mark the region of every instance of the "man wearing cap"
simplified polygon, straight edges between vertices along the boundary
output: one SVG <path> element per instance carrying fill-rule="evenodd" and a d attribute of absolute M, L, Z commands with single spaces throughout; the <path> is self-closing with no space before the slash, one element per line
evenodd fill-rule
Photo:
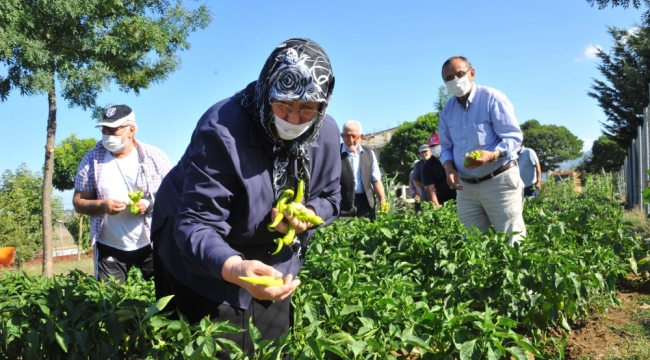
<path fill-rule="evenodd" d="M 457 195 L 456 189 L 449 186 L 448 187 L 445 169 L 439 159 L 441 155 L 442 148 L 440 144 L 439 134 L 435 133 L 431 135 L 428 144 L 431 150 L 431 155 L 428 160 L 424 163 L 422 170 L 422 180 L 429 198 L 436 206 L 442 205 L 446 202 L 453 199 L 455 200 Z"/>
<path fill-rule="evenodd" d="M 138 127 L 135 121 L 135 115 L 131 108 L 125 105 L 115 105 L 106 109 L 103 120 L 96 125 L 101 130 L 102 138 L 91 151 L 84 156 L 75 179 L 75 191 L 73 197 L 73 204 L 76 212 L 90 216 L 91 241 L 94 247 L 95 275 L 96 280 L 107 280 L 112 274 L 119 282 L 124 282 L 131 267 L 135 266 L 139 268 L 146 279 L 152 278 L 153 271 L 152 249 L 150 239 L 151 213 L 155 199 L 155 195 L 163 178 L 171 168 L 171 164 L 166 154 L 159 149 L 136 140 L 135 136 Z M 142 192 L 142 198 L 131 206 L 129 193 Z"/>
<path fill-rule="evenodd" d="M 421 159 L 414 164 L 413 171 L 413 181 L 416 186 L 420 187 L 421 193 L 420 201 L 431 201 L 431 200 L 423 182 L 423 167 L 426 161 L 431 157 L 431 153 L 430 148 L 427 144 L 423 144 L 418 148 L 419 155 Z"/>
<path fill-rule="evenodd" d="M 524 138 L 514 113 L 514 107 L 503 93 L 495 89 L 474 84 L 475 71 L 468 59 L 462 56 L 453 56 L 443 63 L 441 75 L 449 92 L 453 95 L 440 113 L 439 132 L 442 151 L 440 160 L 446 171 L 448 184 L 458 190 L 457 200 L 459 219 L 466 228 L 471 229 L 475 227 L 482 231 L 488 230 L 491 224 L 496 231 L 513 232 L 519 233 L 510 237 L 510 243 L 519 242 L 527 233 L 522 215 L 523 189 L 524 185 L 517 167 L 517 150 Z"/>
<path fill-rule="evenodd" d="M 374 151 L 360 144 L 363 138 L 361 123 L 354 120 L 349 120 L 343 125 L 341 136 L 343 140 L 341 147 L 341 174 L 340 178 L 341 190 L 341 217 L 366 217 L 372 220 L 376 218 L 376 208 L 375 195 L 379 198 L 380 206 L 386 204 L 386 199 L 380 171 Z"/>

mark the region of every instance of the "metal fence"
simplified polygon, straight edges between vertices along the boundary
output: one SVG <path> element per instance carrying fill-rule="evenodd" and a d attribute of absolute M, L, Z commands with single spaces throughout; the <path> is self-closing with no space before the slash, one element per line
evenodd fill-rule
<path fill-rule="evenodd" d="M 646 215 L 650 214 L 650 204 L 645 203 L 643 199 L 643 191 L 648 185 L 648 170 L 650 166 L 650 161 L 649 128 L 648 124 L 649 120 L 649 109 L 645 107 L 643 125 L 638 127 L 638 133 L 637 138 L 632 140 L 632 144 L 628 150 L 627 156 L 624 162 L 622 174 L 619 175 L 619 194 L 626 196 L 626 203 L 629 209 L 638 207 L 644 211 Z"/>

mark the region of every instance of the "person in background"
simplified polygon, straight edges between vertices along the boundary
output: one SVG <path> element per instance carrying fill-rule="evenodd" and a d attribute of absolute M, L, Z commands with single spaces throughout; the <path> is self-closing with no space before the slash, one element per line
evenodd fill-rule
<path fill-rule="evenodd" d="M 524 183 L 524 197 L 536 197 L 540 188 L 541 188 L 542 178 L 541 166 L 536 153 L 533 149 L 528 148 L 521 145 L 518 150 L 518 156 L 517 160 L 521 178 Z"/>
<path fill-rule="evenodd" d="M 360 144 L 363 139 L 362 126 L 358 121 L 350 120 L 343 125 L 341 135 L 343 142 L 340 149 L 341 161 L 341 217 L 364 217 L 372 220 L 376 219 L 376 195 L 379 201 L 380 207 L 386 203 L 384 187 L 381 181 L 381 174 L 376 156 L 372 150 Z"/>
<path fill-rule="evenodd" d="M 429 199 L 437 206 L 443 205 L 447 201 L 456 199 L 457 193 L 455 189 L 447 185 L 447 178 L 445 170 L 439 159 L 441 155 L 442 148 L 440 144 L 439 134 L 435 133 L 431 135 L 428 144 L 431 150 L 431 155 L 422 167 L 422 175 L 423 183 L 428 194 Z"/>
<path fill-rule="evenodd" d="M 328 55 L 317 43 L 309 39 L 293 38 L 283 42 L 274 49 L 266 61 L 257 79 L 236 94 L 213 105 L 199 119 L 185 153 L 163 181 L 154 212 L 153 229 L 156 298 L 174 295 L 168 306 L 184 315 L 190 323 L 195 323 L 207 316 L 214 322 L 226 321 L 246 330 L 240 333 L 218 335 L 236 343 L 249 357 L 254 355 L 254 347 L 249 334 L 249 321 L 253 322 L 264 339 L 277 339 L 289 331 L 292 317 L 291 295 L 301 282 L 296 277 L 304 263 L 306 251 L 317 226 L 286 211 L 282 213 L 284 217 L 271 232 L 267 227 L 278 217 L 277 203 L 287 189 L 297 189 L 300 182 L 304 182 L 304 196 L 300 202 L 291 199 L 296 211 L 322 217 L 324 227 L 338 217 L 340 202 L 340 166 L 338 128 L 333 118 L 326 114 L 335 82 Z M 260 279 L 264 275 L 282 283 L 278 287 L 248 283 L 242 277 Z M 289 244 L 278 248 L 276 240 L 285 237 Z M 219 352 L 219 359 L 231 359 L 229 354 Z"/>
<path fill-rule="evenodd" d="M 409 187 L 411 198 L 415 200 L 414 205 L 414 209 L 417 214 L 421 209 L 421 205 L 420 200 L 424 191 L 424 189 L 416 185 L 414 181 L 414 171 L 415 170 L 411 170 L 409 174 Z M 416 165 L 420 160 L 416 160 L 413 164 L 413 169 L 414 169 Z"/>
<path fill-rule="evenodd" d="M 93 149 L 83 157 L 76 176 L 73 203 L 76 212 L 90 216 L 91 241 L 94 248 L 95 279 L 106 280 L 112 275 L 120 282 L 124 282 L 130 269 L 134 266 L 140 269 L 145 279 L 150 279 L 153 275 L 152 245 L 150 239 L 152 213 L 155 197 L 162 180 L 172 166 L 164 151 L 135 139 L 138 129 L 135 114 L 128 105 L 115 105 L 106 109 L 102 121 L 96 125 L 101 128 L 102 138 Z M 141 199 L 129 207 L 129 193 L 142 192 Z"/>
<path fill-rule="evenodd" d="M 419 147 L 418 152 L 421 159 L 414 165 L 413 172 L 413 181 L 415 185 L 421 188 L 421 193 L 420 200 L 423 201 L 431 201 L 431 200 L 423 182 L 422 171 L 423 167 L 427 160 L 431 157 L 431 153 L 430 148 L 428 144 L 424 144 Z"/>
<path fill-rule="evenodd" d="M 523 189 L 524 185 L 517 168 L 517 150 L 524 138 L 514 113 L 514 107 L 503 93 L 495 89 L 478 85 L 474 81 L 476 71 L 467 58 L 455 55 L 444 62 L 441 74 L 448 91 L 453 95 L 440 113 L 439 132 L 442 151 L 440 160 L 445 168 L 448 185 L 458 190 L 457 199 L 459 220 L 468 229 L 476 228 L 484 232 L 492 225 L 495 230 L 519 234 L 510 236 L 510 243 L 520 242 L 527 233 L 522 215 Z"/>

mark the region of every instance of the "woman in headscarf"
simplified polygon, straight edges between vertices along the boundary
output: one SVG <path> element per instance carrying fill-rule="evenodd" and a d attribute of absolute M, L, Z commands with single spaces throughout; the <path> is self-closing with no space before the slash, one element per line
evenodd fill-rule
<path fill-rule="evenodd" d="M 286 189 L 295 189 L 301 178 L 305 184 L 303 206 L 309 214 L 321 216 L 326 226 L 338 216 L 340 199 L 340 163 L 338 131 L 335 121 L 326 113 L 335 83 L 328 56 L 319 45 L 309 39 L 290 39 L 277 46 L 267 60 L 257 80 L 235 95 L 212 106 L 199 120 L 186 151 L 179 162 L 165 178 L 158 192 L 152 228 L 155 257 L 155 276 L 156 296 L 176 295 L 170 303 L 193 324 L 207 315 L 214 321 L 228 321 L 247 330 L 250 316 L 265 339 L 275 339 L 290 330 L 290 295 L 300 283 L 296 277 L 305 260 L 305 252 L 316 227 L 285 212 L 285 219 L 271 233 L 267 228 L 279 211 L 273 207 Z M 240 277 L 272 276 L 283 279 L 284 285 L 268 287 L 242 281 Z M 273 256 L 277 246 L 274 240 L 288 231 L 288 221 L 297 231 L 292 244 Z M 253 346 L 247 331 L 226 336 L 252 354 Z"/>

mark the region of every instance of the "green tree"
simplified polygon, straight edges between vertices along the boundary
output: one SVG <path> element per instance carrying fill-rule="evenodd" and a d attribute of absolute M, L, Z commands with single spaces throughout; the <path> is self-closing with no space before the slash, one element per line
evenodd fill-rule
<path fill-rule="evenodd" d="M 48 112 L 43 183 L 43 272 L 47 277 L 52 277 L 52 209 L 50 201 L 52 190 L 57 101 L 57 86 L 61 87 L 60 94 L 70 107 L 80 107 L 84 110 L 97 110 L 96 100 L 101 91 L 108 89 L 111 83 L 116 84 L 121 91 L 138 93 L 153 83 L 164 81 L 180 64 L 178 52 L 189 49 L 188 36 L 198 28 L 205 28 L 212 18 L 204 4 L 191 11 L 179 0 L 172 5 L 166 0 L 137 0 L 115 1 L 93 0 L 36 0 L 30 1 L 0 0 L 0 62 L 7 70 L 7 74 L 0 77 L 0 100 L 6 101 L 11 90 L 16 89 L 23 95 L 47 95 Z"/>
<path fill-rule="evenodd" d="M 600 51 L 597 55 L 600 60 L 599 70 L 605 80 L 594 79 L 594 83 L 587 95 L 596 99 L 606 115 L 606 120 L 602 123 L 604 127 L 604 134 L 624 148 L 630 147 L 633 138 L 637 138 L 637 128 L 643 124 L 643 112 L 648 102 L 648 83 L 650 83 L 650 48 L 646 45 L 650 39 L 650 29 L 642 27 L 635 36 L 626 31 L 610 27 L 609 31 L 614 41 L 614 45 L 609 52 Z"/>
<path fill-rule="evenodd" d="M 531 148 L 537 153 L 540 163 L 542 171 L 553 170 L 557 168 L 559 164 L 565 161 L 575 159 L 582 156 L 583 141 L 578 138 L 563 126 L 549 125 L 541 125 L 536 119 L 531 119 L 521 124 L 521 128 L 523 133 L 523 142 L 525 146 Z"/>
<path fill-rule="evenodd" d="M 627 8 L 631 6 L 637 9 L 641 7 L 644 3 L 646 7 L 650 7 L 650 0 L 585 0 L 591 5 L 597 4 L 599 9 L 603 9 L 609 6 L 614 7 L 619 7 Z M 650 10 L 645 12 L 642 16 L 643 20 L 647 25 L 650 21 Z"/>
<path fill-rule="evenodd" d="M 74 182 L 78 169 L 80 163 L 84 155 L 92 149 L 98 141 L 93 138 L 81 139 L 77 139 L 76 134 L 74 133 L 60 142 L 54 149 L 54 171 L 52 183 L 53 187 L 61 191 L 74 190 Z M 77 234 L 76 243 L 78 248 L 77 257 L 79 261 L 81 249 L 88 246 L 88 241 L 83 241 L 90 236 L 88 233 L 84 236 L 84 229 L 90 230 L 88 226 L 83 226 L 84 217 L 88 221 L 88 216 L 84 215 L 74 216 L 74 220 L 79 223 L 75 225 L 71 225 L 71 218 L 66 223 L 66 228 L 73 234 Z"/>
<path fill-rule="evenodd" d="M 0 247 L 13 246 L 17 248 L 16 263 L 19 268 L 24 261 L 32 259 L 42 248 L 42 226 L 41 222 L 42 216 L 42 187 L 43 181 L 42 176 L 29 170 L 23 163 L 15 172 L 5 171 L 0 178 Z M 63 218 L 63 208 L 61 199 L 54 196 L 51 200 L 52 212 L 52 227 L 56 220 Z"/>
<path fill-rule="evenodd" d="M 616 172 L 621 170 L 627 153 L 626 149 L 622 148 L 619 144 L 612 140 L 607 135 L 601 135 L 594 143 L 592 147 L 591 154 L 585 157 L 582 162 L 578 165 L 577 170 L 581 172 L 592 173 L 597 173 L 604 170 L 606 172 Z"/>
<path fill-rule="evenodd" d="M 442 110 L 449 100 L 453 95 L 449 93 L 446 87 L 447 86 L 440 86 L 438 89 L 438 97 L 434 104 L 435 113 L 439 115 L 442 111 Z"/>
<path fill-rule="evenodd" d="M 418 149 L 420 145 L 427 143 L 429 138 L 432 133 L 437 132 L 439 119 L 439 115 L 432 112 L 418 117 L 414 122 L 406 122 L 398 127 L 383 151 L 380 156 L 379 162 L 381 167 L 389 178 L 393 178 L 397 174 L 396 181 L 403 184 L 408 184 L 408 177 L 414 161 L 419 159 Z"/>

